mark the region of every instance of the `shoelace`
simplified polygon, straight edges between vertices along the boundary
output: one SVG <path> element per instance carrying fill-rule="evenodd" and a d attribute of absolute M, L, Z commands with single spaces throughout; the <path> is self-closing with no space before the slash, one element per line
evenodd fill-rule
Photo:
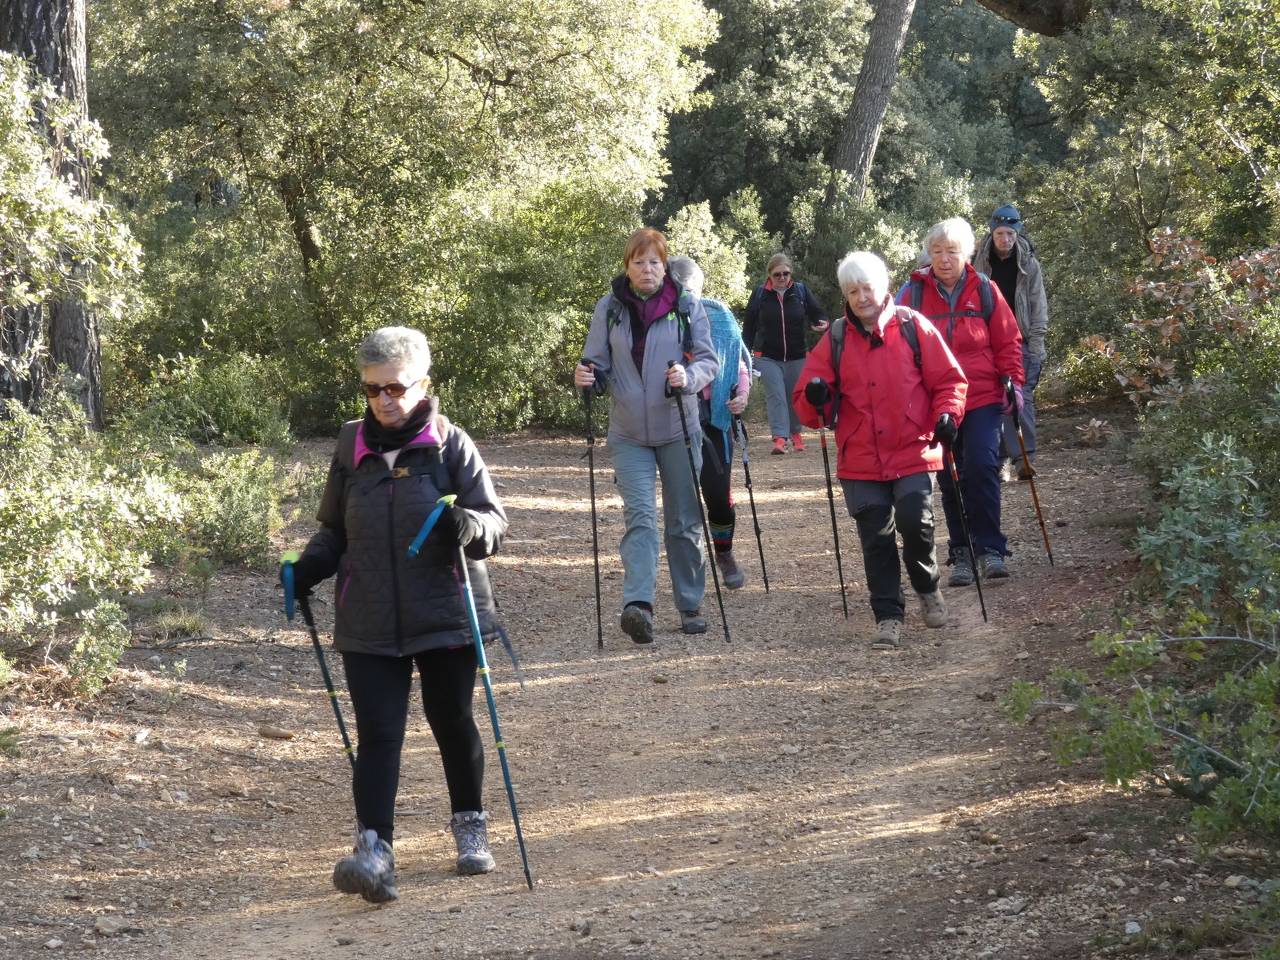
<path fill-rule="evenodd" d="M 486 851 L 487 846 L 483 821 L 464 821 L 459 824 L 458 835 L 458 844 L 463 855 L 482 854 Z"/>

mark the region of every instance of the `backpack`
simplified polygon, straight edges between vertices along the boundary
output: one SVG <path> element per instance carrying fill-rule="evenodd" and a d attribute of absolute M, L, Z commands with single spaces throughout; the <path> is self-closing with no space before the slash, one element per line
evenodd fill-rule
<path fill-rule="evenodd" d="M 958 311 L 947 311 L 948 322 L 945 336 L 949 344 L 954 330 L 955 320 L 960 317 L 979 316 L 989 325 L 991 316 L 994 311 L 994 295 L 992 291 L 990 278 L 985 274 L 975 271 L 979 281 L 980 312 L 966 310 Z M 908 283 L 908 306 L 919 312 L 922 304 L 924 291 L 922 280 L 912 276 Z"/>

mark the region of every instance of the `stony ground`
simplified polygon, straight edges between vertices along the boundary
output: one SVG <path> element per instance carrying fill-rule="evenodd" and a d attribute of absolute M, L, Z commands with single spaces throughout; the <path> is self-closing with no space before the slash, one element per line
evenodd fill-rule
<path fill-rule="evenodd" d="M 987 590 L 990 624 L 982 622 L 975 592 L 950 590 L 948 627 L 926 632 L 912 608 L 900 652 L 872 652 L 856 534 L 846 516 L 840 526 L 851 617 L 841 615 L 819 447 L 777 458 L 753 441 L 753 476 L 772 589 L 764 591 L 741 484 L 740 553 L 751 581 L 724 599 L 734 639 L 726 643 L 712 596 L 706 637 L 684 637 L 660 594 L 657 643 L 638 649 L 617 631 L 621 513 L 602 449 L 598 457 L 606 648 L 596 650 L 587 474 L 581 439 L 530 435 L 483 445 L 513 523 L 493 571 L 509 628 L 524 662 L 523 691 L 499 650 L 492 652 L 499 705 L 536 887 L 527 890 L 494 751 L 486 781 L 499 871 L 480 879 L 455 877 L 439 758 L 420 714 L 412 717 L 399 802 L 397 854 L 401 900 L 379 908 L 334 892 L 329 871 L 351 842 L 349 776 L 307 635 L 283 622 L 272 573 L 231 572 L 214 581 L 200 637 L 139 640 L 117 680 L 92 704 L 9 699 L 0 721 L 18 731 L 13 754 L 0 757 L 0 836 L 7 864 L 0 880 L 0 959 L 92 952 L 119 958 L 493 957 L 580 958 L 1078 958 L 1113 955 L 1250 956 L 1252 945 L 1232 918 L 1276 863 L 1260 850 L 1233 848 L 1202 858 L 1187 835 L 1184 804 L 1148 788 L 1133 797 L 1103 785 L 1090 762 L 1061 768 L 1048 755 L 1043 720 L 1026 729 L 1009 725 L 999 703 L 1015 678 L 1042 679 L 1056 666 L 1089 664 L 1086 640 L 1134 571 L 1127 546 L 1144 487 L 1123 465 L 1121 436 L 1098 448 L 1082 445 L 1090 412 L 1058 409 L 1045 416 L 1041 486 L 1057 566 L 1048 566 L 1025 484 L 1004 487 L 1015 579 Z M 322 470 L 327 444 L 299 448 L 302 463 Z M 284 539 L 300 544 L 310 524 L 296 522 Z"/>

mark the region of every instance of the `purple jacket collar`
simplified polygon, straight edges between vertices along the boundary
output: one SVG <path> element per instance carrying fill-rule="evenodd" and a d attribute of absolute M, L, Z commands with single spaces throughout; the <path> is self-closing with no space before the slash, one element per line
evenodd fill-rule
<path fill-rule="evenodd" d="M 435 416 L 429 418 L 425 427 L 401 449 L 406 449 L 417 446 L 442 446 L 437 429 Z M 364 435 L 364 424 L 362 423 L 356 428 L 354 452 L 354 462 L 357 469 L 365 456 L 382 456 L 367 445 Z"/>

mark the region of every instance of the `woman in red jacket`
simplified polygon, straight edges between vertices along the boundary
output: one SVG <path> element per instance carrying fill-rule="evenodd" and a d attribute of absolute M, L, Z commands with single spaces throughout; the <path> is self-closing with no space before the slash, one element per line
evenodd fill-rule
<path fill-rule="evenodd" d="M 950 586 L 965 586 L 973 584 L 975 558 L 980 576 L 993 580 L 1009 578 L 1007 541 L 1000 528 L 1000 431 L 1009 392 L 1017 397 L 1024 379 L 1020 329 L 998 286 L 967 264 L 975 249 L 974 231 L 964 219 L 956 217 L 934 224 L 923 243 L 931 265 L 914 273 L 897 298 L 927 316 L 945 339 L 969 381 L 965 415 L 953 451 L 960 478 L 976 558 L 969 555 L 952 481 L 947 471 L 938 474 L 949 535 Z"/>
<path fill-rule="evenodd" d="M 856 521 L 877 631 L 872 646 L 881 650 L 898 646 L 905 609 L 896 533 L 903 534 L 902 559 L 913 588 L 920 596 L 924 619 L 928 627 L 942 627 L 946 621 L 933 540 L 932 473 L 942 468 L 942 453 L 937 441 L 953 442 L 965 405 L 967 383 L 961 368 L 934 326 L 920 313 L 893 305 L 886 266 L 874 253 L 849 253 L 838 266 L 837 279 L 846 303 L 844 315 L 810 352 L 792 400 L 801 421 L 811 427 L 833 422 L 838 452 L 837 471 L 849 511 Z"/>

